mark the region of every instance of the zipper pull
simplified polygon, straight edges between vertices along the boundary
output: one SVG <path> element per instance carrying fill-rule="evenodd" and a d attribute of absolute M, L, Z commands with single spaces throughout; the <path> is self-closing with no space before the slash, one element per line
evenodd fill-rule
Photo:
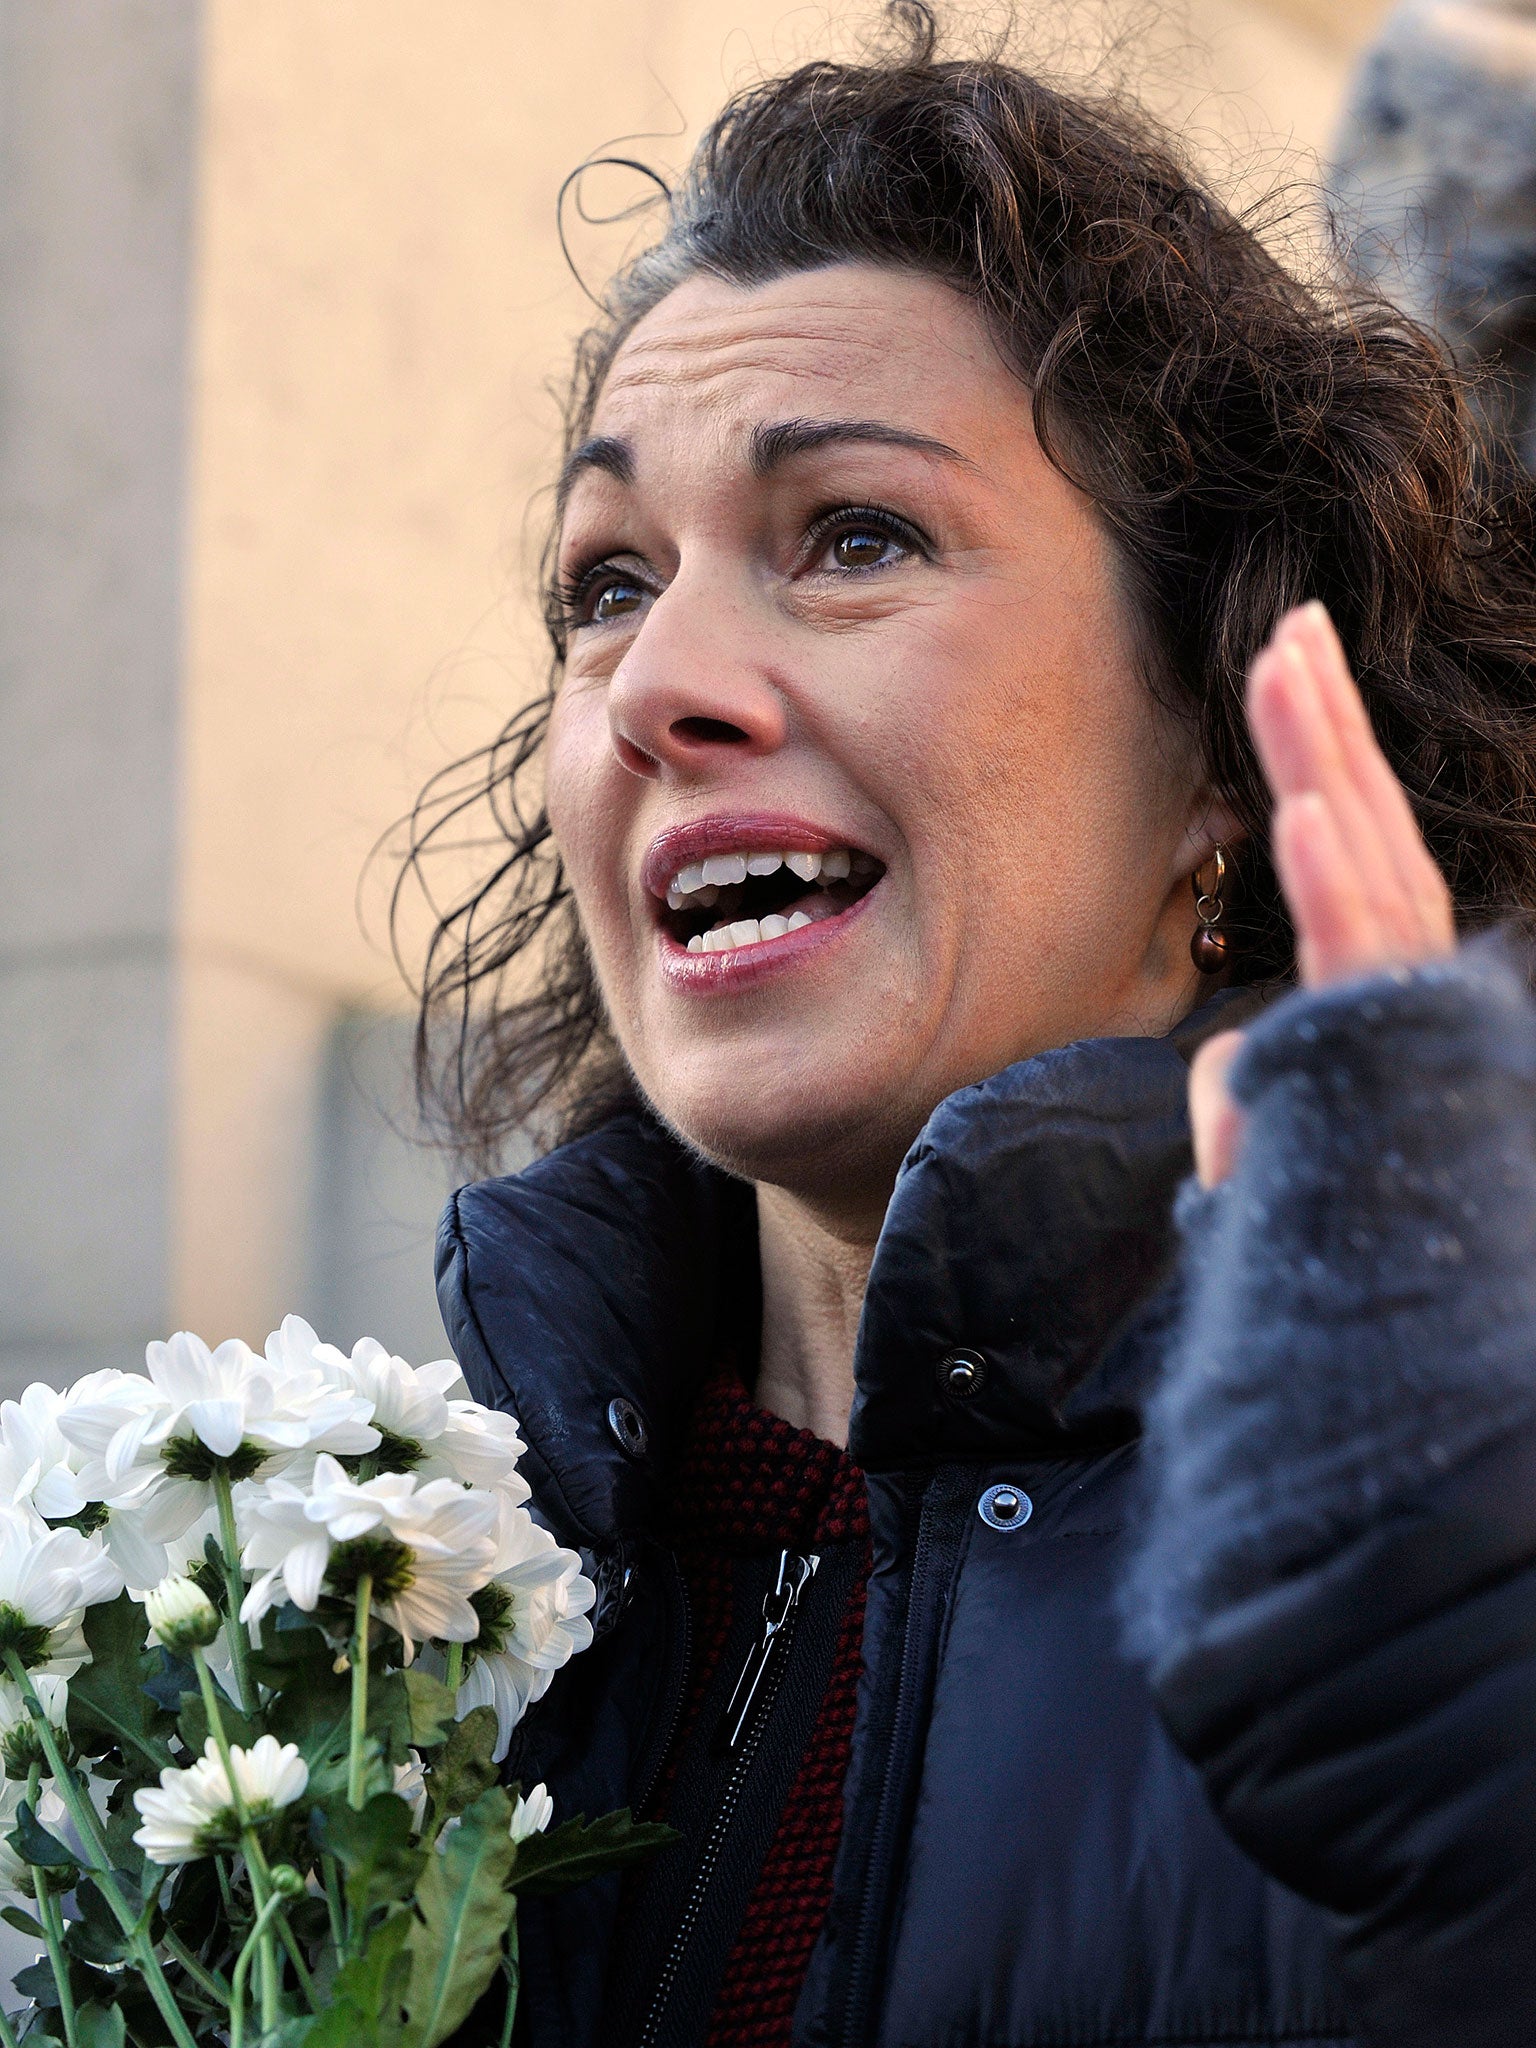
<path fill-rule="evenodd" d="M 761 1628 L 741 1671 L 716 1736 L 716 1753 L 729 1754 L 739 1746 L 750 1720 L 752 1708 L 773 1653 L 796 1608 L 799 1599 L 820 1565 L 819 1555 L 797 1555 L 786 1550 L 781 1553 L 775 1585 L 763 1598 Z"/>

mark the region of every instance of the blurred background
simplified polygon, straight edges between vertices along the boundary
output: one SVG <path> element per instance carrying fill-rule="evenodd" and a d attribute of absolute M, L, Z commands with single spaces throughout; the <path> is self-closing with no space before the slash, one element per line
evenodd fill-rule
<path fill-rule="evenodd" d="M 488 737 L 541 679 L 546 658 L 532 594 L 546 483 L 558 450 L 557 381 L 587 310 L 556 237 L 556 192 L 569 169 L 608 146 L 673 168 L 732 86 L 815 54 L 852 51 L 879 20 L 874 6 L 789 7 L 771 0 L 0 0 L 0 1077 L 0 1392 L 141 1358 L 144 1341 L 179 1326 L 256 1341 L 290 1308 L 345 1345 L 366 1330 L 416 1359 L 445 1350 L 430 1279 L 433 1229 L 453 1164 L 416 1141 L 408 1078 L 410 1000 L 385 947 L 389 867 L 366 859 L 432 771 Z M 1497 121 L 1424 136 L 1413 115 L 1445 85 L 1433 7 L 1386 16 L 1377 0 L 1193 0 L 1177 9 L 1020 11 L 1017 52 L 1050 72 L 1127 81 L 1184 128 L 1220 183 L 1249 199 L 1282 185 L 1296 234 L 1322 233 L 1313 195 L 1328 164 L 1410 297 L 1428 201 L 1404 242 L 1405 195 L 1428 155 L 1488 152 Z M 1525 7 L 1471 9 L 1494 28 L 1493 58 L 1531 162 Z M 573 257 L 596 283 L 632 231 L 572 223 Z M 1519 203 L 1497 260 L 1524 261 Z"/>

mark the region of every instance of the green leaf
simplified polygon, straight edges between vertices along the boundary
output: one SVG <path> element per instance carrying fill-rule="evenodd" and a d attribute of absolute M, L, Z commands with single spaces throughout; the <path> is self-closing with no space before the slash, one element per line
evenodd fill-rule
<path fill-rule="evenodd" d="M 360 2039 L 359 2026 L 370 2044 L 388 2042 L 399 2037 L 402 2010 L 410 1974 L 410 1959 L 405 1947 L 414 1921 L 408 1913 L 396 1912 L 374 1930 L 362 1955 L 347 1963 L 337 1975 L 331 2005 L 324 2017 L 356 2015 L 345 2031 L 334 2028 L 314 2041 L 314 2048 L 351 2048 Z"/>
<path fill-rule="evenodd" d="M 195 1758 L 202 1756 L 211 1731 L 201 1690 L 183 1695 L 176 1721 L 177 1734 Z M 262 1731 L 255 1721 L 249 1718 L 226 1696 L 217 1702 L 226 1737 L 231 1744 L 249 1749 Z"/>
<path fill-rule="evenodd" d="M 45 1958 L 16 1971 L 12 1980 L 15 1988 L 21 1995 L 43 2006 L 58 2007 L 59 1995 L 50 1963 Z"/>
<path fill-rule="evenodd" d="M 412 1923 L 407 1940 L 412 1965 L 406 2004 L 408 2036 L 413 2048 L 435 2048 L 465 2020 L 499 1966 L 516 1901 L 506 1887 L 514 1854 L 509 1832 L 511 1808 L 505 1792 L 498 1787 L 486 1792 L 467 1810 L 441 1852 L 429 1856 L 415 1896 L 420 1919 Z"/>
<path fill-rule="evenodd" d="M 119 2006 L 92 2002 L 80 2007 L 76 2015 L 76 2035 L 78 2048 L 124 2048 L 125 2032 L 124 2016 Z"/>
<path fill-rule="evenodd" d="M 23 1909 L 16 1906 L 7 1906 L 0 1910 L 0 1919 L 23 1934 L 43 1940 L 44 1932 L 41 1923 Z"/>
<path fill-rule="evenodd" d="M 77 1858 L 69 1848 L 41 1826 L 29 1804 L 23 1800 L 18 1809 L 16 1824 L 8 1839 L 10 1845 L 25 1862 L 47 1868 L 67 1868 L 76 1864 Z"/>
<path fill-rule="evenodd" d="M 128 1798 L 119 1798 L 115 1804 L 110 1800 L 105 1825 L 105 1835 L 112 1867 L 120 1874 L 127 1873 L 137 1887 L 142 1879 L 146 1861 L 143 1850 L 133 1839 L 134 1832 L 142 1823 L 141 1817 Z"/>
<path fill-rule="evenodd" d="M 93 1881 L 85 1878 L 76 1888 L 78 1915 L 65 1929 L 65 1946 L 69 1953 L 83 1962 L 109 1968 L 119 1965 L 129 1956 L 130 1947 L 106 1900 Z"/>
<path fill-rule="evenodd" d="M 251 1657 L 252 1674 L 275 1695 L 266 1709 L 267 1727 L 281 1741 L 298 1745 L 312 1774 L 325 1760 L 347 1756 L 351 1687 L 346 1675 L 335 1672 L 336 1649 L 321 1630 L 311 1625 L 280 1629 L 271 1615 L 264 1626 L 262 1649 Z"/>
<path fill-rule="evenodd" d="M 675 1830 L 656 1823 L 636 1823 L 628 1809 L 617 1810 L 589 1823 L 579 1817 L 549 1832 L 528 1836 L 518 1845 L 510 1883 L 514 1892 L 543 1896 L 580 1883 L 604 1871 L 629 1864 L 678 1839 Z"/>
<path fill-rule="evenodd" d="M 455 1725 L 456 1698 L 447 1686 L 424 1671 L 413 1669 L 404 1673 L 404 1686 L 409 1712 L 409 1740 L 418 1749 L 436 1748 L 447 1739 Z"/>
<path fill-rule="evenodd" d="M 70 1680 L 68 1711 L 69 1733 L 82 1754 L 99 1757 L 115 1750 L 133 1776 L 154 1775 L 174 1762 L 167 1740 L 173 1722 L 145 1687 L 160 1672 L 159 1658 L 145 1648 L 146 1627 L 144 1609 L 125 1592 L 113 1601 L 88 1607 L 83 1628 L 92 1654 L 91 1661 Z"/>
<path fill-rule="evenodd" d="M 380 1753 L 386 1763 L 403 1761 L 412 1742 L 413 1715 L 405 1674 L 398 1671 L 380 1673 L 376 1667 L 370 1677 L 368 1700 L 367 1732 L 370 1739 L 378 1744 Z"/>
<path fill-rule="evenodd" d="M 430 1835 L 435 1836 L 444 1820 L 460 1813 L 497 1782 L 499 1771 L 492 1758 L 498 1731 L 496 1711 L 487 1704 L 475 1708 L 453 1727 L 439 1755 L 432 1762 L 427 1779 L 431 1802 Z"/>
<path fill-rule="evenodd" d="M 362 1954 L 347 1962 L 338 1973 L 320 2013 L 290 2021 L 264 2040 L 261 2048 L 396 2048 L 401 2039 L 400 2020 L 410 1965 L 404 1946 L 414 1921 L 410 1913 L 397 1911 L 375 1928 Z"/>
<path fill-rule="evenodd" d="M 146 1688 L 157 1703 L 173 1715 L 179 1711 L 181 1699 L 187 1693 L 199 1690 L 193 1665 L 187 1659 L 175 1655 L 162 1645 L 151 1655 L 150 1674 L 146 1682 Z"/>
<path fill-rule="evenodd" d="M 427 1853 L 412 1841 L 410 1807 L 393 1793 L 381 1792 L 373 1796 L 359 1812 L 340 1802 L 313 1809 L 310 1832 L 320 1848 L 334 1854 L 344 1870 L 347 1898 L 354 1917 L 363 1920 L 376 1905 L 409 1900 Z"/>

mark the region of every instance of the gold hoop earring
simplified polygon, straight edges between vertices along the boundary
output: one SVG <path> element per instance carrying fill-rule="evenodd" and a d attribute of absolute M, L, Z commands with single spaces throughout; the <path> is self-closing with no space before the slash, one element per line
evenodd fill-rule
<path fill-rule="evenodd" d="M 1231 932 L 1219 928 L 1224 911 L 1223 893 L 1229 866 L 1225 848 L 1218 844 L 1206 866 L 1214 864 L 1215 874 L 1209 890 L 1202 883 L 1200 869 L 1191 875 L 1197 921 L 1190 948 L 1193 964 L 1203 975 L 1215 974 L 1228 964 L 1232 950 Z"/>

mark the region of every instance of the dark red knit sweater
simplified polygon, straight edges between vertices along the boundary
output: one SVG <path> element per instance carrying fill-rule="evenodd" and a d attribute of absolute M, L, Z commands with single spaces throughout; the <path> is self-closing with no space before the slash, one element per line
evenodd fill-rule
<path fill-rule="evenodd" d="M 755 1407 L 737 1374 L 726 1370 L 708 1384 L 700 1398 L 673 1494 L 670 1531 L 693 1610 L 695 1652 L 685 1707 L 671 1754 L 676 1759 L 716 1670 L 731 1623 L 732 1559 L 858 1541 L 865 1556 L 845 1609 L 835 1659 L 817 1720 L 724 1972 L 708 2038 L 708 2048 L 787 2048 L 795 2005 L 830 1897 L 832 1868 L 841 1830 L 843 1782 L 850 1754 L 869 1563 L 867 1501 L 862 1473 L 840 1448 Z M 659 1804 L 664 1812 L 672 1765 L 668 1763 Z"/>

